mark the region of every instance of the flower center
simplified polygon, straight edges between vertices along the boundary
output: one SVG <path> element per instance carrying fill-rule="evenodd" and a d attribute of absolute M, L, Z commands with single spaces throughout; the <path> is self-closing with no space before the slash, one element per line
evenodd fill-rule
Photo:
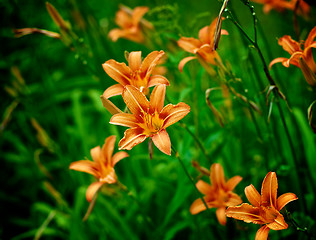
<path fill-rule="evenodd" d="M 110 184 L 111 184 L 115 183 L 117 179 L 114 169 L 111 167 L 106 167 L 108 168 L 104 168 L 102 172 L 102 177 L 99 178 L 100 183 L 101 182 L 104 182 Z"/>
<path fill-rule="evenodd" d="M 162 127 L 164 120 L 163 120 L 159 118 L 159 114 L 156 112 L 152 114 L 148 113 L 144 113 L 143 119 L 144 121 L 144 123 L 140 124 L 141 126 L 144 130 L 144 134 L 148 136 L 151 136 L 156 133 L 160 131 Z"/>
<path fill-rule="evenodd" d="M 146 95 L 148 94 L 148 86 L 147 88 L 148 82 L 146 77 L 142 77 L 141 74 L 140 70 L 138 70 L 133 72 L 132 73 L 131 75 L 132 85 L 136 87 L 142 92 Z"/>

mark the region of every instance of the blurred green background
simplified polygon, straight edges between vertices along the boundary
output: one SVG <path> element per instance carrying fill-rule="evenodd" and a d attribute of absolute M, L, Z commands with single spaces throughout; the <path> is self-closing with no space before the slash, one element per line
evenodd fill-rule
<path fill-rule="evenodd" d="M 196 179 L 199 174 L 191 165 L 191 160 L 195 160 L 208 169 L 212 163 L 219 162 L 223 165 L 227 176 L 241 175 L 244 179 L 235 190 L 247 202 L 243 192 L 244 187 L 252 184 L 259 190 L 263 179 L 268 171 L 277 171 L 279 183 L 279 195 L 286 192 L 299 193 L 301 188 L 295 176 L 295 168 L 288 141 L 277 108 L 273 106 L 271 121 L 267 123 L 269 107 L 265 105 L 265 89 L 268 85 L 258 56 L 235 26 L 228 20 L 223 21 L 223 28 L 229 32 L 229 36 L 222 36 L 218 51 L 225 64 L 230 65 L 233 73 L 243 81 L 233 83 L 234 87 L 260 106 L 263 115 L 253 113 L 258 126 L 254 121 L 246 104 L 231 96 L 232 112 L 223 112 L 228 122 L 221 128 L 205 102 L 205 92 L 207 88 L 219 86 L 205 72 L 198 62 L 187 63 L 183 74 L 178 71 L 178 64 L 181 59 L 190 55 L 177 46 L 176 41 L 182 36 L 198 38 L 198 30 L 209 24 L 218 14 L 222 3 L 215 0 L 186 1 L 139 1 L 105 1 L 97 0 L 83 1 L 69 0 L 51 1 L 63 18 L 69 22 L 79 39 L 75 48 L 66 46 L 62 41 L 37 34 L 15 38 L 12 29 L 34 27 L 55 32 L 59 31 L 46 10 L 45 1 L 39 0 L 20 1 L 16 0 L 6 1 L 0 2 L 1 22 L 1 56 L 0 60 L 1 82 L 1 106 L 2 120 L 0 142 L 1 146 L 0 239 L 7 239 L 233 239 L 253 239 L 258 226 L 229 219 L 226 227 L 220 226 L 215 216 L 204 212 L 195 216 L 190 215 L 189 207 L 198 196 L 174 156 L 168 157 L 154 148 L 154 158 L 150 161 L 147 142 L 137 146 L 129 152 L 130 157 L 121 161 L 115 168 L 119 179 L 131 193 L 119 191 L 105 191 L 99 195 L 94 209 L 86 223 L 81 221 L 89 205 L 85 198 L 85 190 L 93 180 L 90 175 L 69 170 L 70 163 L 90 156 L 90 149 L 103 143 L 106 137 L 114 135 L 121 139 L 126 128 L 108 124 L 112 115 L 101 105 L 100 96 L 106 88 L 116 83 L 102 70 L 102 63 L 110 59 L 125 63 L 124 51 L 142 51 L 142 57 L 155 50 L 165 50 L 168 59 L 165 64 L 170 85 L 167 89 L 168 101 L 174 104 L 182 101 L 191 106 L 191 113 L 182 121 L 195 136 L 202 142 L 208 157 L 204 155 L 188 131 L 179 124 L 171 126 L 168 130 L 172 143 L 179 152 L 191 175 Z M 289 209 L 303 226 L 313 229 L 316 210 L 314 204 L 316 139 L 308 123 L 306 112 L 310 104 L 316 99 L 315 92 L 305 81 L 300 69 L 293 66 L 286 68 L 279 64 L 272 67 L 271 73 L 287 98 L 291 112 L 283 100 L 281 104 L 299 163 L 307 163 L 307 170 L 314 180 L 308 182 L 306 176 L 301 174 L 306 191 L 296 202 L 289 204 Z M 290 57 L 277 43 L 277 38 L 287 34 L 297 39 L 293 26 L 293 12 L 287 11 L 281 13 L 273 10 L 265 15 L 260 4 L 254 4 L 258 20 L 258 41 L 267 63 L 277 57 Z M 113 42 L 107 36 L 110 30 L 117 27 L 114 20 L 119 3 L 131 7 L 147 6 L 151 9 L 144 17 L 155 25 L 150 45 L 146 46 L 123 39 Z M 246 32 L 253 36 L 252 16 L 241 1 L 231 1 L 230 6 Z M 315 26 L 315 9 L 313 8 L 309 18 L 297 17 L 301 39 L 305 39 L 310 30 Z M 285 231 L 270 233 L 272 239 L 308 239 L 291 228 Z M 219 94 L 212 99 L 218 109 L 225 111 L 223 97 Z M 120 97 L 112 97 L 113 102 L 124 109 L 123 102 Z M 306 201 L 308 215 L 302 211 L 302 201 Z M 265 84 L 259 85 L 259 77 Z"/>

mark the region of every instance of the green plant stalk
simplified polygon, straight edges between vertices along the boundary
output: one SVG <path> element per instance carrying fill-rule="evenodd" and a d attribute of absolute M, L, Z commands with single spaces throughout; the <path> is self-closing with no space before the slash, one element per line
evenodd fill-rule
<path fill-rule="evenodd" d="M 253 41 L 249 36 L 243 29 L 241 26 L 235 19 L 231 12 L 231 11 L 228 10 L 229 15 L 231 20 L 243 34 L 254 47 L 257 51 L 259 55 L 261 61 L 263 65 L 263 69 L 268 80 L 270 85 L 275 86 L 277 87 L 273 89 L 273 93 L 277 100 L 277 104 L 280 115 L 282 122 L 284 128 L 289 142 L 292 156 L 294 161 L 295 167 L 297 169 L 299 169 L 298 159 L 297 158 L 292 140 L 282 111 L 281 106 L 278 100 L 279 98 L 279 92 L 276 84 L 274 80 L 270 74 L 266 63 L 262 53 L 257 43 L 258 42 Z M 299 195 L 303 196 L 306 192 L 305 185 L 302 180 L 299 176 L 297 172 L 298 171 L 295 171 L 297 179 L 297 180 L 302 188 L 303 189 L 300 189 L 301 194 Z M 306 214 L 307 212 L 307 208 L 306 203 L 304 200 L 303 205 L 303 207 Z M 304 189 L 305 191 L 302 190 Z"/>

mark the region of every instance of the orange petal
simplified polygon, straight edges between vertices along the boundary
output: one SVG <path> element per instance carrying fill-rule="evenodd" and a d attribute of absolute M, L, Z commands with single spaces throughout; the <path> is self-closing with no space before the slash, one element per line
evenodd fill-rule
<path fill-rule="evenodd" d="M 144 112 L 146 112 L 149 107 L 149 103 L 147 99 L 144 94 L 140 92 L 137 88 L 131 85 L 129 85 L 125 87 L 125 88 L 122 95 L 124 100 L 124 101 L 129 109 L 133 114 L 137 116 L 143 113 Z"/>
<path fill-rule="evenodd" d="M 131 72 L 129 67 L 127 67 L 125 63 L 119 63 L 114 60 L 111 59 L 102 64 L 103 68 L 108 75 L 113 79 L 119 83 L 124 86 L 127 85 L 129 85 L 131 81 L 130 78 L 130 72 Z"/>
<path fill-rule="evenodd" d="M 304 47 L 305 49 L 313 43 L 316 36 L 316 27 L 314 27 L 310 32 L 305 42 Z"/>
<path fill-rule="evenodd" d="M 122 151 L 115 153 L 112 158 L 111 163 L 112 163 L 112 167 L 114 167 L 116 164 L 118 162 L 124 158 L 129 157 L 128 153 L 124 152 L 125 151 Z"/>
<path fill-rule="evenodd" d="M 165 120 L 162 128 L 166 128 L 171 125 L 177 122 L 187 115 L 190 111 L 190 107 L 186 104 L 181 102 L 176 105 L 169 104 L 164 107 L 159 115 L 160 118 Z"/>
<path fill-rule="evenodd" d="M 139 24 L 139 23 L 141 19 L 149 10 L 149 8 L 147 7 L 135 7 L 132 14 L 132 23 L 135 25 Z"/>
<path fill-rule="evenodd" d="M 278 212 L 277 211 L 277 215 L 276 219 L 274 215 L 274 219 L 275 218 L 273 222 L 268 224 L 267 223 L 267 227 L 268 227 L 273 230 L 280 230 L 287 229 L 288 227 L 288 226 L 284 219 L 283 215 Z"/>
<path fill-rule="evenodd" d="M 238 205 L 242 203 L 242 199 L 236 194 L 232 192 L 228 192 L 228 200 L 226 202 L 226 206 L 234 206 Z"/>
<path fill-rule="evenodd" d="M 152 138 L 153 142 L 158 149 L 164 153 L 168 155 L 171 155 L 171 144 L 169 136 L 165 129 L 162 129 L 162 130 L 155 134 Z"/>
<path fill-rule="evenodd" d="M 287 61 L 289 59 L 282 57 L 278 57 L 280 58 L 277 58 L 271 61 L 269 65 L 269 69 L 271 69 L 272 65 L 274 65 L 276 63 L 282 62 L 281 63 L 284 61 Z"/>
<path fill-rule="evenodd" d="M 203 44 L 210 44 L 210 37 L 209 26 L 207 26 L 203 27 L 201 30 L 200 28 L 199 35 L 199 39 L 202 43 Z M 215 32 L 215 29 L 214 30 Z"/>
<path fill-rule="evenodd" d="M 113 135 L 106 138 L 104 145 L 102 147 L 102 152 L 105 159 L 105 165 L 111 164 L 111 160 L 113 153 L 115 145 L 116 137 L 117 136 Z"/>
<path fill-rule="evenodd" d="M 93 161 L 98 162 L 100 160 L 101 150 L 100 146 L 96 146 L 98 147 L 95 147 L 90 150 L 90 154 L 93 160 Z"/>
<path fill-rule="evenodd" d="M 156 112 L 161 113 L 159 112 L 163 109 L 165 97 L 166 87 L 163 83 L 162 85 L 157 85 L 152 92 L 150 98 L 150 107 L 154 112 L 152 113 Z"/>
<path fill-rule="evenodd" d="M 128 60 L 128 64 L 131 70 L 134 72 L 140 69 L 141 63 L 141 51 L 134 51 L 129 54 Z"/>
<path fill-rule="evenodd" d="M 261 191 L 261 200 L 260 205 L 263 206 L 272 206 L 276 208 L 277 195 L 277 191 L 278 185 L 277 178 L 275 172 L 269 172 L 263 181 Z"/>
<path fill-rule="evenodd" d="M 196 186 L 199 191 L 200 192 L 205 195 L 212 195 L 213 191 L 214 193 L 214 188 L 209 184 L 203 181 L 204 180 L 199 180 L 196 184 Z"/>
<path fill-rule="evenodd" d="M 270 229 L 266 226 L 268 225 L 265 225 L 261 227 L 257 232 L 255 238 L 255 240 L 267 240 L 269 232 Z"/>
<path fill-rule="evenodd" d="M 227 221 L 225 213 L 226 209 L 225 207 L 220 207 L 222 208 L 218 208 L 216 211 L 216 215 L 218 220 L 221 225 L 225 226 Z"/>
<path fill-rule="evenodd" d="M 226 182 L 225 187 L 226 190 L 231 191 L 237 186 L 242 179 L 242 177 L 240 176 L 237 176 L 233 177 Z"/>
<path fill-rule="evenodd" d="M 183 69 L 186 63 L 192 60 L 198 58 L 195 56 L 189 56 L 191 57 L 187 57 L 181 60 L 179 63 L 178 67 L 180 72 L 183 72 Z"/>
<path fill-rule="evenodd" d="M 216 189 L 224 189 L 225 185 L 225 179 L 224 172 L 222 167 L 219 163 L 215 163 L 211 165 L 210 173 L 211 171 L 210 178 L 212 186 Z"/>
<path fill-rule="evenodd" d="M 314 74 L 315 72 L 316 74 L 316 64 L 314 60 L 312 48 L 316 48 L 316 41 L 314 42 L 304 49 L 304 51 L 303 55 L 305 56 L 304 58 L 307 64 Z"/>
<path fill-rule="evenodd" d="M 257 224 L 264 224 L 264 222 L 261 217 L 260 214 L 259 208 L 258 207 L 254 207 L 246 203 L 242 204 L 242 205 L 234 207 L 228 207 L 226 211 L 226 215 L 227 217 L 231 217 L 239 220 L 243 220 L 245 222 L 249 223 L 251 222 Z"/>
<path fill-rule="evenodd" d="M 120 10 L 116 12 L 115 21 L 117 25 L 124 29 L 125 28 L 126 28 L 130 27 L 132 23 L 132 19 L 130 15 L 131 14 L 129 14 L 125 11 L 121 9 Z"/>
<path fill-rule="evenodd" d="M 124 36 L 125 36 L 126 32 L 125 30 L 120 30 L 122 29 L 114 28 L 116 29 L 112 29 L 109 33 L 108 35 L 110 39 L 114 42 L 115 42 L 120 38 Z"/>
<path fill-rule="evenodd" d="M 180 47 L 186 51 L 191 53 L 195 53 L 198 48 L 202 45 L 202 42 L 200 40 L 193 38 L 181 37 L 177 42 L 179 47 Z"/>
<path fill-rule="evenodd" d="M 190 208 L 190 213 L 194 215 L 197 214 L 202 211 L 206 210 L 206 207 L 202 200 L 199 198 L 200 199 L 196 199 L 192 204 Z M 207 202 L 208 209 L 209 208 L 213 208 L 214 206 L 215 205 L 211 202 Z"/>
<path fill-rule="evenodd" d="M 245 194 L 249 202 L 254 206 L 259 207 L 260 205 L 260 199 L 261 197 L 259 193 L 252 184 L 248 186 L 245 189 Z"/>
<path fill-rule="evenodd" d="M 158 62 L 165 53 L 161 50 L 162 51 L 154 51 L 147 55 L 146 57 L 143 61 L 141 65 L 140 71 L 141 71 L 143 77 L 149 79 L 151 74 L 153 70 L 157 64 Z"/>
<path fill-rule="evenodd" d="M 91 161 L 87 160 L 79 160 L 81 161 L 77 161 L 70 164 L 69 169 L 76 170 L 76 171 L 85 172 L 92 175 L 96 177 L 98 177 L 98 171 L 97 171 L 95 163 Z"/>
<path fill-rule="evenodd" d="M 88 202 L 91 202 L 92 199 L 96 193 L 104 183 L 102 182 L 98 182 L 100 181 L 96 182 L 95 182 L 91 184 L 90 185 L 87 190 L 86 193 L 86 198 Z"/>
<path fill-rule="evenodd" d="M 147 138 L 147 136 L 143 134 L 143 129 L 139 128 L 132 128 L 125 131 L 124 136 L 120 141 L 119 144 L 119 150 L 124 149 L 131 150 L 133 147 L 142 142 Z"/>
<path fill-rule="evenodd" d="M 278 44 L 282 46 L 285 51 L 287 51 L 291 56 L 294 52 L 298 51 L 302 51 L 302 50 L 299 43 L 293 40 L 290 35 L 285 35 L 278 40 Z"/>
<path fill-rule="evenodd" d="M 198 49 L 196 53 L 200 55 L 205 61 L 213 65 L 215 65 L 217 64 L 216 60 L 217 58 L 219 62 L 220 60 L 220 58 L 217 52 L 215 50 L 214 51 L 210 45 L 205 45 Z"/>
<path fill-rule="evenodd" d="M 150 87 L 161 84 L 166 84 L 164 85 L 169 86 L 169 81 L 164 76 L 158 75 L 153 75 L 155 76 L 151 76 L 148 82 L 148 85 L 146 86 Z"/>
<path fill-rule="evenodd" d="M 127 127 L 131 127 L 132 128 L 138 126 L 137 121 L 138 123 L 138 121 L 134 115 L 126 113 L 120 113 L 113 115 L 110 120 L 110 124 L 118 125 Z"/>
<path fill-rule="evenodd" d="M 293 193 L 284 193 L 286 194 L 282 194 L 277 200 L 277 208 L 275 208 L 279 211 L 286 205 L 290 202 L 298 199 L 297 196 Z"/>
<path fill-rule="evenodd" d="M 116 84 L 112 86 L 111 86 L 104 91 L 103 96 L 103 97 L 107 99 L 113 96 L 120 95 L 122 94 L 124 87 L 120 84 Z"/>

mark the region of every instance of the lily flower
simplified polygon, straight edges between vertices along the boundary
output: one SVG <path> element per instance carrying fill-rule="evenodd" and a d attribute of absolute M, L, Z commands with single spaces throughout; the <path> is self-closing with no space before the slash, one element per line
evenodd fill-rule
<path fill-rule="evenodd" d="M 126 152 L 121 151 L 116 153 L 112 156 L 116 140 L 116 136 L 112 135 L 106 139 L 102 149 L 98 146 L 94 148 L 90 151 L 93 161 L 87 160 L 82 160 L 71 163 L 69 167 L 70 169 L 74 170 L 88 173 L 94 176 L 98 180 L 91 184 L 88 188 L 86 192 L 86 199 L 90 202 L 95 194 L 100 188 L 103 184 L 113 184 L 117 182 L 117 176 L 114 169 L 115 164 L 120 161 L 120 160 L 129 156 Z"/>
<path fill-rule="evenodd" d="M 282 62 L 283 66 L 287 67 L 291 64 L 301 68 L 307 82 L 312 86 L 316 85 L 316 79 L 311 78 L 307 76 L 306 72 L 300 63 L 300 59 L 306 63 L 312 73 L 316 74 L 316 64 L 313 57 L 312 48 L 316 48 L 316 41 L 314 41 L 316 34 L 316 27 L 314 27 L 309 34 L 305 42 L 299 42 L 295 41 L 288 35 L 283 36 L 278 40 L 278 44 L 282 46 L 284 50 L 288 52 L 292 56 L 289 58 L 280 57 L 270 61 L 269 68 L 276 63 Z M 302 45 L 304 45 L 304 50 L 302 49 Z"/>
<path fill-rule="evenodd" d="M 153 29 L 153 25 L 147 21 L 142 19 L 143 16 L 149 11 L 149 7 L 137 7 L 132 10 L 124 6 L 121 6 L 119 11 L 116 14 L 115 20 L 116 24 L 121 28 L 112 29 L 109 33 L 109 37 L 110 37 L 112 41 L 116 42 L 119 38 L 124 38 L 132 41 L 139 42 L 139 43 L 144 42 L 144 37 L 141 25 L 149 29 Z"/>
<path fill-rule="evenodd" d="M 264 4 L 263 11 L 263 12 L 267 14 L 268 13 L 273 9 L 277 10 L 277 11 L 281 12 L 287 9 L 290 10 L 294 11 L 296 7 L 297 1 L 299 1 L 298 6 L 299 11 L 300 9 L 300 13 L 304 14 L 304 15 L 309 13 L 310 11 L 310 7 L 305 1 L 297 0 L 292 0 L 290 1 L 286 0 L 251 0 L 254 2 Z"/>
<path fill-rule="evenodd" d="M 213 48 L 215 37 L 215 33 L 217 21 L 217 18 L 208 26 L 203 27 L 199 32 L 199 40 L 191 37 L 181 37 L 177 42 L 179 47 L 190 53 L 196 54 L 197 55 L 204 59 L 203 60 L 212 65 L 217 65 L 217 62 L 222 62 L 217 52 Z M 181 60 L 178 66 L 179 69 L 182 73 L 184 67 L 186 63 L 194 59 L 199 58 L 196 56 L 191 56 L 185 58 Z M 221 30 L 221 35 L 228 35 L 228 32 L 225 30 Z"/>
<path fill-rule="evenodd" d="M 211 167 L 210 172 L 210 179 L 211 185 L 207 183 L 200 179 L 196 184 L 197 189 L 203 194 L 205 195 L 203 198 L 208 208 L 217 208 L 216 215 L 218 220 L 221 225 L 226 225 L 226 218 L 225 213 L 226 207 L 231 206 L 235 206 L 242 203 L 241 198 L 236 194 L 232 192 L 236 186 L 243 178 L 239 176 L 235 176 L 227 181 L 226 182 L 223 169 L 221 165 L 217 163 L 213 163 Z M 197 214 L 202 211 L 206 210 L 206 206 L 200 198 L 193 202 L 190 208 L 191 214 Z"/>
<path fill-rule="evenodd" d="M 226 216 L 234 218 L 249 223 L 259 224 L 263 226 L 257 231 L 255 239 L 258 240 L 266 240 L 270 229 L 275 230 L 281 230 L 289 228 L 285 221 L 283 215 L 279 212 L 286 204 L 297 199 L 296 195 L 292 193 L 286 193 L 277 198 L 277 191 L 278 185 L 277 178 L 275 172 L 269 172 L 263 181 L 260 195 L 253 185 L 249 185 L 249 186 L 245 188 L 245 193 L 247 198 L 252 205 L 245 203 L 239 206 L 227 208 L 226 212 Z"/>
<path fill-rule="evenodd" d="M 150 101 L 148 101 L 145 95 L 135 87 L 130 85 L 127 85 L 124 90 L 122 96 L 131 113 L 120 113 L 113 115 L 109 123 L 129 127 L 131 128 L 125 131 L 124 136 L 119 143 L 119 150 L 124 149 L 131 150 L 133 147 L 142 142 L 148 137 L 152 138 L 153 142 L 159 150 L 166 154 L 171 155 L 171 144 L 169 136 L 166 130 L 166 128 L 180 120 L 190 112 L 190 107 L 186 104 L 181 102 L 176 105 L 169 104 L 163 107 L 164 103 L 166 87 L 165 85 L 159 85 L 155 87 L 150 96 Z"/>
<path fill-rule="evenodd" d="M 138 88 L 142 92 L 148 95 L 149 91 L 148 88 L 156 85 L 161 84 L 169 85 L 169 81 L 165 77 L 161 75 L 153 75 L 156 66 L 164 54 L 164 51 L 154 51 L 147 55 L 143 61 L 141 57 L 141 51 L 135 51 L 128 54 L 128 66 L 124 63 L 119 63 L 112 59 L 105 62 L 102 66 L 106 73 L 113 79 L 119 83 L 112 86 L 105 90 L 103 94 L 103 98 L 108 98 L 117 95 L 121 95 L 125 86 L 132 85 Z"/>

